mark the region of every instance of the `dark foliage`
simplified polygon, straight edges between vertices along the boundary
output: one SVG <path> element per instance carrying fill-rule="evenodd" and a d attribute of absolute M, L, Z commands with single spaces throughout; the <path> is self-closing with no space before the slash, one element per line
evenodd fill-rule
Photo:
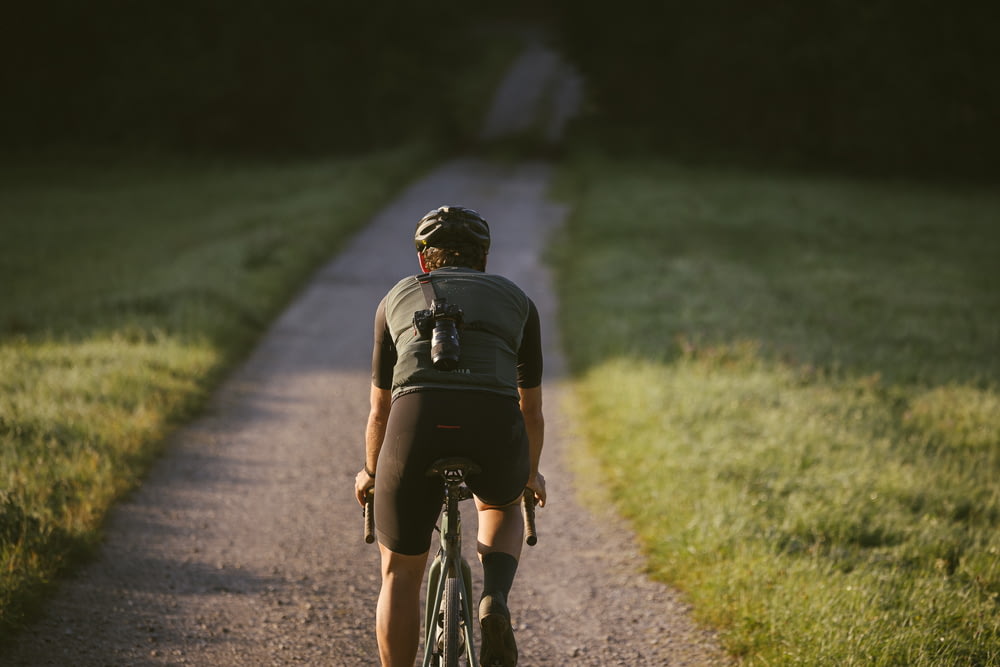
<path fill-rule="evenodd" d="M 45 0 L 5 7 L 0 37 L 0 79 L 4 92 L 0 140 L 8 150 L 53 145 L 151 146 L 186 150 L 282 153 L 312 153 L 377 148 L 418 132 L 435 136 L 452 131 L 458 108 L 449 102 L 449 82 L 469 61 L 476 43 L 465 25 L 468 20 L 457 2 L 371 4 L 300 0 L 239 0 L 130 2 L 126 0 Z"/>
<path fill-rule="evenodd" d="M 559 0 L 558 24 L 569 52 L 587 76 L 602 137 L 624 150 L 639 147 L 686 157 L 723 158 L 802 165 L 812 164 L 887 172 L 1000 174 L 1000 40 L 996 39 L 1000 5 L 985 2 L 941 3 L 924 0 L 818 0 L 814 2 L 718 0 L 696 2 L 623 0 L 612 6 Z"/>
<path fill-rule="evenodd" d="M 49 145 L 148 146 L 190 150 L 282 154 L 323 153 L 372 149 L 418 135 L 461 142 L 463 107 L 454 81 L 474 59 L 477 38 L 471 29 L 486 15 L 547 17 L 552 34 L 585 73 L 592 105 L 577 134 L 617 150 L 653 151 L 681 158 L 844 168 L 884 173 L 1000 176 L 1000 42 L 995 37 L 1000 5 L 986 2 L 937 3 L 926 0 L 818 0 L 814 2 L 717 0 L 623 0 L 613 5 L 552 0 L 543 5 L 515 1 L 487 10 L 444 0 L 427 3 L 346 3 L 317 0 L 231 0 L 155 2 L 45 0 L 6 7 L 0 26 L 0 147 L 8 151 Z"/>

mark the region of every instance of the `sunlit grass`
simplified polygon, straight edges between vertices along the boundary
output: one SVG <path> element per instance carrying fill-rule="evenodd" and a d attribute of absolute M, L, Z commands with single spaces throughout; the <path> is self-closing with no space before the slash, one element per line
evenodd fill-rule
<path fill-rule="evenodd" d="M 5 288 L 0 307 L 0 632 L 16 624 L 52 578 L 94 544 L 109 505 L 139 481 L 172 426 L 196 412 L 221 374 L 240 358 L 295 290 L 423 166 L 426 151 L 410 148 L 367 157 L 281 164 L 176 162 L 106 165 L 101 171 L 74 164 L 13 171 L 0 189 L 0 282 Z"/>
<path fill-rule="evenodd" d="M 686 170 L 656 163 L 582 162 L 563 183 L 577 210 L 557 251 L 564 326 L 588 448 L 597 457 L 618 501 L 643 538 L 652 574 L 687 591 L 701 619 L 721 629 L 727 648 L 751 664 L 982 665 L 1000 663 L 1000 374 L 1000 312 L 992 257 L 1000 256 L 1000 233 L 991 222 L 1000 216 L 1000 199 L 980 192 L 931 192 L 843 181 Z"/>
<path fill-rule="evenodd" d="M 345 232 L 365 222 L 373 203 L 384 199 L 420 165 L 421 153 L 412 149 L 373 157 L 285 164 L 159 162 L 124 163 L 98 169 L 42 166 L 23 177 L 16 171 L 0 190 L 4 247 L 0 259 L 6 294 L 0 305 L 0 336 L 53 330 L 62 333 L 98 328 L 120 328 L 123 320 L 135 322 L 142 336 L 158 329 L 204 332 L 206 317 L 254 328 L 265 322 L 280 300 L 340 242 Z"/>
<path fill-rule="evenodd" d="M 0 609 L 17 611 L 18 598 L 28 581 L 47 579 L 73 555 L 85 550 L 97 536 L 95 532 L 109 504 L 136 482 L 157 450 L 151 445 L 163 436 L 171 421 L 195 407 L 205 392 L 205 378 L 220 367 L 220 351 L 206 341 L 200 344 L 168 338 L 139 342 L 100 336 L 85 341 L 6 344 L 0 347 L 0 438 L 4 449 L 0 458 L 0 557 L 4 566 L 0 573 Z"/>

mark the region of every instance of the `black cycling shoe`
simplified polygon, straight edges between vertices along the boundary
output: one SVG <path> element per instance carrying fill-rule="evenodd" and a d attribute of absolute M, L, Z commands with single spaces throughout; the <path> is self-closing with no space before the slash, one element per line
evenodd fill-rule
<path fill-rule="evenodd" d="M 509 612 L 503 599 L 502 595 L 485 595 L 481 601 L 479 609 L 479 614 L 482 632 L 480 662 L 482 667 L 516 667 L 518 654 L 511 624 Z"/>

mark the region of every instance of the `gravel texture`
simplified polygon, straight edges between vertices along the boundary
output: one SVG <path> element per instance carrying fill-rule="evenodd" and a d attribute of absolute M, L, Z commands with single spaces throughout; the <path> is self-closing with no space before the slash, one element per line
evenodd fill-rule
<path fill-rule="evenodd" d="M 21 633 L 0 658 L 1 665 L 375 665 L 374 608 L 379 583 L 377 548 L 362 541 L 362 517 L 353 495 L 353 479 L 362 462 L 364 420 L 367 414 L 372 315 L 378 300 L 399 277 L 418 272 L 409 234 L 421 214 L 444 203 L 473 207 L 491 221 L 495 235 L 489 269 L 518 281 L 539 305 L 545 338 L 547 439 L 542 468 L 548 479 L 550 505 L 538 511 L 539 544 L 525 550 L 510 602 L 523 665 L 721 665 L 729 662 L 712 633 L 695 625 L 677 593 L 643 576 L 644 561 L 627 526 L 581 491 L 563 365 L 556 343 L 555 302 L 549 275 L 539 257 L 548 236 L 565 218 L 566 210 L 546 199 L 551 167 L 538 161 L 504 166 L 466 158 L 441 166 L 386 206 L 337 258 L 326 265 L 272 328 L 252 356 L 217 392 L 206 415 L 172 435 L 167 451 L 140 489 L 113 511 L 100 554 L 61 587 L 38 622 Z M 547 50 L 534 48 L 542 69 L 557 61 Z M 474 512 L 469 504 L 464 513 L 467 535 L 475 535 Z M 506 95 L 517 95 L 517 86 L 508 83 Z M 562 87 L 578 96 L 577 83 Z M 465 540 L 470 559 L 475 540 Z"/>

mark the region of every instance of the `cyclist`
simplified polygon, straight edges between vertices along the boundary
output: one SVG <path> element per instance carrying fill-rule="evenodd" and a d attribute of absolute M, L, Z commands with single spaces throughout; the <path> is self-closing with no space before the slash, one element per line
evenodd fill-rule
<path fill-rule="evenodd" d="M 376 309 L 370 407 L 365 436 L 365 463 L 355 480 L 356 497 L 361 504 L 370 488 L 376 487 L 375 522 L 381 557 L 382 584 L 376 611 L 376 632 L 382 665 L 414 665 L 420 634 L 419 594 L 435 524 L 444 498 L 440 479 L 424 474 L 432 462 L 446 456 L 465 456 L 480 465 L 483 472 L 468 479 L 479 512 L 478 549 L 483 569 L 483 594 L 479 608 L 482 664 L 517 665 L 517 652 L 506 602 L 517 570 L 523 536 L 519 501 L 526 486 L 543 507 L 546 499 L 545 481 L 538 469 L 544 430 L 541 383 L 542 363 L 539 317 L 533 302 L 509 279 L 484 272 L 491 239 L 488 223 L 473 209 L 445 206 L 428 212 L 418 223 L 414 237 L 420 267 L 429 277 L 434 296 L 462 309 L 458 365 L 450 371 L 434 367 L 430 338 L 415 327 L 415 312 L 429 310 L 430 295 L 416 277 L 405 278 L 388 292 Z"/>

